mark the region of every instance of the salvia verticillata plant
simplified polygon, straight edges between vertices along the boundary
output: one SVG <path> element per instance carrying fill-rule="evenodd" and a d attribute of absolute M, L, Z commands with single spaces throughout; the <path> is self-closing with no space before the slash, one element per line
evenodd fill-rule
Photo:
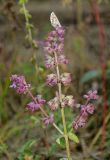
<path fill-rule="evenodd" d="M 38 95 L 34 96 L 31 91 L 31 85 L 27 83 L 24 76 L 14 75 L 12 75 L 10 79 L 12 84 L 11 83 L 10 87 L 15 89 L 18 94 L 26 94 L 30 96 L 32 100 L 32 101 L 27 104 L 26 107 L 29 110 L 33 112 L 38 111 L 36 110 L 41 110 L 44 116 L 42 119 L 43 123 L 47 126 L 50 124 L 54 126 L 65 140 L 65 144 L 67 156 L 67 160 L 71 160 L 70 148 L 69 144 L 69 140 L 72 140 L 78 143 L 78 137 L 74 134 L 72 130 L 68 132 L 67 128 L 65 116 L 65 107 L 70 107 L 72 110 L 78 106 L 75 99 L 74 100 L 73 95 L 65 95 L 62 91 L 62 87 L 69 86 L 72 81 L 72 75 L 69 73 L 64 73 L 62 70 L 62 64 L 63 64 L 67 65 L 69 62 L 64 54 L 64 38 L 65 30 L 61 25 L 55 14 L 52 11 L 50 18 L 51 23 L 54 28 L 54 30 L 49 33 L 48 33 L 47 37 L 42 43 L 44 49 L 45 55 L 45 65 L 48 70 L 49 68 L 51 72 L 48 76 L 47 74 L 46 82 L 47 86 L 52 87 L 56 85 L 58 89 L 59 90 L 55 91 L 55 97 L 54 97 L 48 101 L 44 100 L 42 96 L 43 95 Z M 76 130 L 81 127 L 84 127 L 87 121 L 89 115 L 93 114 L 95 108 L 92 102 L 98 99 L 97 91 L 95 90 L 90 90 L 84 96 L 84 98 L 86 102 L 82 106 L 80 103 L 80 112 L 78 116 L 71 123 L 71 128 L 75 128 L 73 129 Z M 56 124 L 54 118 L 54 113 L 57 109 L 61 109 L 61 113 L 63 128 L 63 132 Z M 47 113 L 45 109 L 45 103 L 50 109 L 50 113 Z M 59 139 L 60 140 L 56 142 L 58 142 L 61 140 Z"/>

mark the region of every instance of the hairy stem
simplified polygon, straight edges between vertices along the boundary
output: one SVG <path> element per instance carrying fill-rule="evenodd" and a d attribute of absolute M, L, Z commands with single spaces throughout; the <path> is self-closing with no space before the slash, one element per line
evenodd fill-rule
<path fill-rule="evenodd" d="M 58 81 L 58 88 L 59 96 L 61 111 L 62 120 L 64 131 L 64 135 L 66 146 L 66 148 L 68 160 L 71 160 L 70 151 L 69 143 L 68 134 L 67 130 L 65 117 L 64 108 L 62 105 L 62 92 L 60 78 L 59 66 L 58 65 L 57 55 L 58 54 L 54 53 L 56 68 L 57 75 Z"/>
<path fill-rule="evenodd" d="M 64 134 L 58 126 L 54 123 L 52 124 L 57 131 L 62 135 L 64 135 Z M 37 101 L 34 97 L 30 90 L 28 90 L 28 93 L 29 95 L 36 104 L 37 102 Z M 40 108 L 41 112 L 45 115 L 44 116 L 48 117 L 48 115 L 45 110 L 41 107 Z"/>
<path fill-rule="evenodd" d="M 23 9 L 26 22 L 26 27 L 28 34 L 28 39 L 31 45 L 32 45 L 33 42 L 31 29 L 30 26 L 29 19 L 25 5 L 25 4 L 22 5 Z"/>

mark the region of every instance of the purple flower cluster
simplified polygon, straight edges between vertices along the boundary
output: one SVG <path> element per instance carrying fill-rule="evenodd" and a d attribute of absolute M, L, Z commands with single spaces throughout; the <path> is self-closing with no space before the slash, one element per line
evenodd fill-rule
<path fill-rule="evenodd" d="M 50 109 L 54 111 L 55 110 L 59 107 L 59 101 L 58 97 L 56 97 L 54 98 L 49 101 L 47 102 L 49 103 L 47 103 L 50 108 Z"/>
<path fill-rule="evenodd" d="M 64 64 L 68 64 L 68 60 L 66 58 L 63 54 L 64 44 L 64 35 L 65 31 L 63 27 L 56 27 L 56 29 L 48 34 L 47 39 L 43 42 L 43 46 L 46 53 L 45 56 L 45 64 L 46 68 L 53 69 L 57 72 L 53 73 L 52 73 L 48 75 L 47 76 L 46 83 L 47 85 L 52 87 L 56 85 L 58 85 L 58 92 L 56 92 L 56 96 L 52 99 L 47 102 L 47 104 L 52 111 L 55 111 L 57 108 L 62 107 L 62 111 L 64 107 L 68 106 L 73 109 L 75 106 L 77 109 L 77 105 L 75 100 L 72 95 L 67 95 L 67 96 L 63 94 L 62 93 L 61 85 L 66 86 L 70 85 L 71 81 L 72 83 L 72 78 L 70 73 L 60 73 L 59 66 L 59 65 Z M 27 84 L 25 80 L 24 76 L 12 75 L 10 79 L 12 83 L 10 86 L 10 87 L 15 89 L 18 92 L 16 93 L 23 94 L 28 93 L 28 94 L 32 99 L 32 101 L 27 104 L 26 107 L 29 110 L 33 112 L 38 110 L 40 109 L 45 116 L 42 120 L 45 125 L 53 124 L 54 122 L 54 114 L 48 115 L 43 108 L 43 106 L 46 102 L 42 97 L 41 95 L 37 95 L 36 97 L 33 96 L 30 90 L 30 84 Z M 95 109 L 93 104 L 92 103 L 93 100 L 97 100 L 98 98 L 97 92 L 96 90 L 94 91 L 90 90 L 86 95 L 84 95 L 85 100 L 86 98 L 86 104 L 84 105 L 80 105 L 80 112 L 79 114 L 73 122 L 73 128 L 77 130 L 79 127 L 83 127 L 86 124 L 89 114 L 93 114 L 94 110 Z"/>
<path fill-rule="evenodd" d="M 33 112 L 37 110 L 41 109 L 41 107 L 45 104 L 46 100 L 43 99 L 41 95 L 37 95 L 35 98 L 30 91 L 31 90 L 27 90 L 30 88 L 30 84 L 27 84 L 25 80 L 25 77 L 24 76 L 12 75 L 10 79 L 10 80 L 12 83 L 10 86 L 10 88 L 12 88 L 16 89 L 17 93 L 22 94 L 24 94 L 28 92 L 29 95 L 32 99 L 32 101 L 27 104 L 26 107 L 27 109 Z M 45 125 L 52 124 L 54 122 L 54 118 L 53 115 L 49 115 L 51 116 L 47 116 L 43 118 L 43 121 Z M 43 109 L 43 114 L 44 112 L 46 116 L 46 113 Z"/>
<path fill-rule="evenodd" d="M 70 73 L 63 73 L 62 75 L 61 73 L 60 79 L 58 79 L 56 74 L 51 74 L 47 76 L 46 83 L 47 85 L 52 86 L 56 85 L 59 81 L 60 82 L 65 86 L 69 85 L 70 84 L 72 80 L 71 75 Z"/>
<path fill-rule="evenodd" d="M 36 95 L 38 96 L 34 97 L 34 101 L 31 102 L 26 105 L 28 106 L 26 106 L 28 110 L 31 110 L 33 112 L 40 109 L 40 107 L 42 107 L 45 103 L 46 102 L 44 99 L 43 100 L 41 95 Z"/>
<path fill-rule="evenodd" d="M 46 55 L 45 58 L 45 64 L 46 68 L 54 68 L 55 64 L 55 60 L 54 57 L 50 56 L 51 55 Z"/>
<path fill-rule="evenodd" d="M 61 83 L 65 86 L 69 85 L 71 83 L 72 79 L 71 74 L 69 73 L 65 73 L 61 74 L 60 80 L 61 78 Z"/>
<path fill-rule="evenodd" d="M 63 27 L 57 27 L 56 30 L 52 31 L 48 34 L 47 38 L 44 42 L 43 44 L 44 48 L 45 53 L 46 51 L 45 60 L 45 64 L 46 68 L 54 68 L 55 66 L 55 62 L 54 53 L 57 53 L 58 59 L 58 64 L 68 64 L 68 60 L 67 59 L 62 53 L 63 53 L 64 45 L 64 35 L 65 31 Z"/>
<path fill-rule="evenodd" d="M 57 76 L 56 74 L 50 74 L 48 75 L 47 76 L 46 83 L 48 86 L 52 86 L 56 85 L 58 81 Z"/>
<path fill-rule="evenodd" d="M 91 100 L 97 100 L 98 99 L 97 90 L 92 91 L 91 89 L 85 96 L 84 94 L 84 98 L 88 100 L 88 101 Z"/>
<path fill-rule="evenodd" d="M 45 125 L 48 125 L 53 123 L 54 121 L 54 115 L 52 113 L 50 116 L 46 117 L 45 116 L 42 120 Z"/>
<path fill-rule="evenodd" d="M 76 131 L 79 127 L 84 127 L 87 121 L 87 119 L 89 115 L 89 114 L 93 114 L 95 109 L 94 105 L 91 103 L 89 102 L 92 100 L 97 100 L 98 97 L 96 89 L 95 91 L 90 90 L 85 96 L 84 94 L 84 99 L 85 97 L 87 101 L 85 105 L 81 105 L 80 108 L 80 113 L 73 122 L 73 127 Z"/>
<path fill-rule="evenodd" d="M 75 100 L 74 100 L 72 95 L 67 96 L 63 95 L 62 96 L 62 104 L 61 105 L 62 107 L 69 106 L 72 108 L 75 106 Z M 54 111 L 55 110 L 60 106 L 60 101 L 58 96 L 54 98 L 49 101 L 48 100 L 48 105 L 50 109 Z"/>
<path fill-rule="evenodd" d="M 74 108 L 76 105 L 75 99 L 74 99 L 72 95 L 67 95 L 69 96 L 64 96 L 64 98 L 62 100 L 62 106 L 64 106 L 65 108 L 66 105 L 72 107 L 70 108 Z"/>
<path fill-rule="evenodd" d="M 10 80 L 12 83 L 10 86 L 10 88 L 14 88 L 17 92 L 17 93 L 21 94 L 25 94 L 30 87 L 30 84 L 27 84 L 25 80 L 25 77 L 24 76 L 12 75 L 10 79 Z"/>
<path fill-rule="evenodd" d="M 45 56 L 45 64 L 46 68 L 49 68 L 54 69 L 52 68 L 57 67 L 62 64 L 68 64 L 68 61 L 64 54 L 63 56 L 64 40 L 64 35 L 65 31 L 63 27 L 57 27 L 55 30 L 49 33 L 45 42 L 44 43 L 44 49 L 46 53 Z M 58 73 L 52 73 L 48 75 L 47 76 L 46 83 L 47 85 L 52 87 L 58 84 L 59 83 L 64 85 L 65 86 L 69 85 L 71 83 L 72 79 L 71 74 L 69 73 L 60 73 L 62 74 L 58 76 Z M 58 93 L 57 96 L 52 99 L 47 103 L 50 109 L 54 111 L 55 110 L 60 106 L 62 107 L 69 106 L 72 108 L 75 106 L 75 99 L 74 101 L 73 96 L 68 96 L 62 95 L 62 102 L 60 102 L 60 99 Z"/>
<path fill-rule="evenodd" d="M 64 45 L 64 36 L 65 30 L 61 27 L 59 27 L 55 30 L 50 32 L 48 35 L 47 39 L 45 41 L 44 45 L 44 49 L 47 53 L 52 54 L 55 52 L 60 53 L 64 52 L 63 51 Z"/>
<path fill-rule="evenodd" d="M 55 58 L 47 54 L 45 56 L 45 64 L 46 68 L 52 68 L 52 70 L 55 66 Z M 68 64 L 68 59 L 62 54 L 60 55 L 58 55 L 58 64 Z"/>

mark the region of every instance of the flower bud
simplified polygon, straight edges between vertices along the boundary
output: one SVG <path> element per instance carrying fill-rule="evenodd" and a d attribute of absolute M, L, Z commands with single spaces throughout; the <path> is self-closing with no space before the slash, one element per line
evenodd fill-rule
<path fill-rule="evenodd" d="M 72 80 L 71 75 L 70 73 L 63 73 L 61 76 L 61 82 L 62 82 L 64 86 L 66 86 L 70 84 Z"/>
<path fill-rule="evenodd" d="M 54 115 L 52 113 L 50 116 L 46 117 L 45 116 L 42 120 L 45 125 L 48 125 L 53 123 L 54 121 Z"/>
<path fill-rule="evenodd" d="M 50 108 L 50 109 L 54 111 L 55 110 L 59 107 L 59 102 L 58 97 L 56 97 L 54 98 L 49 101 L 47 102 L 49 103 L 47 103 Z"/>
<path fill-rule="evenodd" d="M 48 75 L 46 80 L 46 84 L 50 86 L 53 86 L 57 84 L 57 75 L 55 74 L 51 74 L 49 75 Z"/>

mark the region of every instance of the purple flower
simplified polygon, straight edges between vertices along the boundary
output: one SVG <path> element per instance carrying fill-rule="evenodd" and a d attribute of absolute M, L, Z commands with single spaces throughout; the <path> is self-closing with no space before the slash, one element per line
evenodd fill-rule
<path fill-rule="evenodd" d="M 68 61 L 64 55 L 59 55 L 58 59 L 58 63 L 61 64 L 68 64 Z"/>
<path fill-rule="evenodd" d="M 53 48 L 52 48 L 50 43 L 48 41 L 43 44 L 45 44 L 44 47 L 45 45 L 44 50 L 46 53 L 51 53 L 49 54 L 53 53 Z"/>
<path fill-rule="evenodd" d="M 95 109 L 94 105 L 92 104 L 88 104 L 86 107 L 86 109 L 89 114 L 93 114 Z"/>
<path fill-rule="evenodd" d="M 28 103 L 26 107 L 27 109 L 32 111 L 33 112 L 37 110 L 39 110 L 40 106 L 41 105 L 37 104 L 33 101 L 29 103 Z"/>
<path fill-rule="evenodd" d="M 35 97 L 35 101 L 33 101 L 27 104 L 27 106 L 26 106 L 28 110 L 31 110 L 33 112 L 40 109 L 40 107 L 42 107 L 45 103 L 46 102 L 44 99 L 43 100 L 41 95 L 38 95 Z"/>
<path fill-rule="evenodd" d="M 46 55 L 45 60 L 45 64 L 46 68 L 53 68 L 55 66 L 55 62 L 54 58 L 48 55 Z"/>
<path fill-rule="evenodd" d="M 73 121 L 72 125 L 75 130 L 76 130 L 80 127 L 84 127 L 86 123 L 87 117 L 88 116 L 84 116 L 80 114 L 81 115 L 77 116 L 75 120 Z"/>
<path fill-rule="evenodd" d="M 66 96 L 65 98 L 67 102 L 66 101 L 67 104 L 66 105 L 70 106 L 72 109 L 74 107 L 76 103 L 75 104 L 75 100 L 72 95 L 68 95 L 70 96 Z"/>
<path fill-rule="evenodd" d="M 77 122 L 79 127 L 84 127 L 86 123 L 86 117 L 81 116 L 78 121 L 79 122 Z"/>
<path fill-rule="evenodd" d="M 59 101 L 58 97 L 56 97 L 54 98 L 49 101 L 47 102 L 49 103 L 47 103 L 50 108 L 50 109 L 54 111 L 55 110 L 59 107 Z"/>
<path fill-rule="evenodd" d="M 59 41 L 62 41 L 60 42 L 64 41 L 64 37 L 65 31 L 63 27 L 58 27 L 57 30 L 56 30 L 59 37 Z"/>
<path fill-rule="evenodd" d="M 63 73 L 61 76 L 61 82 L 62 82 L 64 86 L 66 86 L 70 84 L 72 80 L 71 75 L 70 73 Z"/>
<path fill-rule="evenodd" d="M 90 100 L 97 100 L 98 99 L 97 90 L 92 91 L 91 89 L 87 94 L 83 96 L 83 97 L 89 101 Z"/>
<path fill-rule="evenodd" d="M 93 104 L 89 104 L 85 105 L 81 105 L 81 115 L 83 116 L 87 116 L 89 114 L 93 114 L 93 113 L 95 109 Z"/>
<path fill-rule="evenodd" d="M 46 84 L 50 86 L 53 86 L 57 84 L 57 75 L 55 74 L 51 74 L 49 75 L 48 75 L 46 80 Z"/>
<path fill-rule="evenodd" d="M 79 127 L 84 127 L 85 125 L 89 114 L 93 114 L 94 110 L 94 108 L 93 104 L 88 104 L 86 105 L 81 105 L 81 108 L 80 115 L 76 117 L 76 118 L 73 122 L 73 128 L 77 130 Z"/>
<path fill-rule="evenodd" d="M 49 42 L 57 40 L 56 39 L 57 35 L 57 31 L 55 30 L 48 33 L 48 35 L 47 40 L 48 38 Z"/>
<path fill-rule="evenodd" d="M 25 80 L 25 77 L 24 76 L 12 75 L 10 79 L 10 80 L 12 83 L 10 86 L 10 88 L 12 88 L 16 89 L 17 93 L 21 94 L 25 94 L 30 87 L 30 84 L 27 84 Z"/>
<path fill-rule="evenodd" d="M 62 105 L 63 107 L 68 106 L 70 106 L 72 108 L 76 105 L 75 100 L 74 100 L 72 95 L 67 96 L 63 95 L 62 96 Z"/>
<path fill-rule="evenodd" d="M 79 127 L 77 121 L 73 121 L 72 126 L 76 131 Z"/>
<path fill-rule="evenodd" d="M 81 105 L 81 109 L 80 113 L 81 111 L 81 116 L 87 116 L 88 115 L 86 105 Z"/>
<path fill-rule="evenodd" d="M 61 44 L 57 45 L 59 44 L 56 45 L 55 52 L 60 53 L 62 53 L 64 48 L 64 44 L 62 42 Z"/>
<path fill-rule="evenodd" d="M 53 114 L 49 115 L 51 116 L 45 117 L 42 119 L 44 124 L 47 125 L 52 124 L 54 121 L 54 115 Z"/>
<path fill-rule="evenodd" d="M 37 101 L 41 106 L 45 104 L 46 100 L 42 99 L 42 95 L 38 95 L 35 97 Z"/>
<path fill-rule="evenodd" d="M 65 32 L 63 28 L 62 27 L 58 27 L 56 30 L 52 31 L 48 34 L 47 39 L 45 40 L 44 47 L 44 51 L 45 49 L 46 53 L 53 54 L 54 52 L 58 53 L 62 53 L 63 52 L 64 44 L 64 32 Z"/>

